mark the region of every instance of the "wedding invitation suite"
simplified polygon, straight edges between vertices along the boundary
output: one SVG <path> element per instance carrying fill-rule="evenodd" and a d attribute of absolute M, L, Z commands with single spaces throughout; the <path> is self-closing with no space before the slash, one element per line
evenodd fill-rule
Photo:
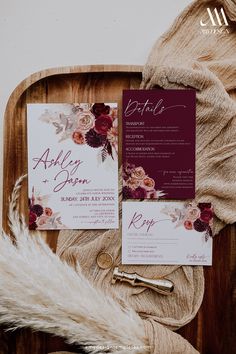
<path fill-rule="evenodd" d="M 196 96 L 195 91 L 190 89 L 176 90 L 168 90 L 154 89 L 152 90 L 124 90 L 123 95 L 123 195 L 124 199 L 157 199 L 161 197 L 165 199 L 193 199 L 195 196 L 195 133 L 196 129 L 195 114 L 195 106 Z"/>
<path fill-rule="evenodd" d="M 212 234 L 213 210 L 210 203 L 204 203 L 196 204 L 193 202 L 154 202 L 123 202 L 122 207 L 122 264 L 157 264 L 168 265 L 173 264 L 178 265 L 212 265 Z"/>
<path fill-rule="evenodd" d="M 111 229 L 118 228 L 118 128 L 117 103 L 81 103 L 77 104 L 27 104 L 28 154 L 28 165 L 29 217 L 29 228 L 41 230 L 56 229 Z"/>

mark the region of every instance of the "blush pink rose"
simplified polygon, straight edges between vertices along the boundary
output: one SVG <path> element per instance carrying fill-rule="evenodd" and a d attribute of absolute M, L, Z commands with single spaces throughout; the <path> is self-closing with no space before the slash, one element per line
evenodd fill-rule
<path fill-rule="evenodd" d="M 130 189 L 134 190 L 140 186 L 140 181 L 138 179 L 131 177 L 130 177 L 126 180 L 126 184 Z"/>
<path fill-rule="evenodd" d="M 44 215 L 43 215 L 39 217 L 37 221 L 38 226 L 42 226 L 42 225 L 46 224 L 46 223 L 48 220 L 48 216 Z"/>
<path fill-rule="evenodd" d="M 95 118 L 93 114 L 90 112 L 84 111 L 78 114 L 78 130 L 85 131 L 87 131 L 94 127 Z"/>
<path fill-rule="evenodd" d="M 186 218 L 187 220 L 194 221 L 199 218 L 200 214 L 200 211 L 198 207 L 190 207 L 187 209 Z"/>
<path fill-rule="evenodd" d="M 148 177 L 145 177 L 142 181 L 142 187 L 146 189 L 148 191 L 149 191 L 153 190 L 155 186 L 155 182 L 152 178 Z"/>
<path fill-rule="evenodd" d="M 133 171 L 131 175 L 131 177 L 135 178 L 139 180 L 143 180 L 146 176 L 146 174 L 143 168 L 144 167 L 138 166 L 140 167 L 136 167 Z"/>

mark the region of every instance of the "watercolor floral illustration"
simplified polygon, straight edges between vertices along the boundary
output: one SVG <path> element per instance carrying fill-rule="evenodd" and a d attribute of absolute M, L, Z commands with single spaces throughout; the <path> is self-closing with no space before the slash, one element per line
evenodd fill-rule
<path fill-rule="evenodd" d="M 198 203 L 192 202 L 190 203 L 185 203 L 183 208 L 176 208 L 172 206 L 165 207 L 162 211 L 165 215 L 171 217 L 173 223 L 175 223 L 175 227 L 183 227 L 187 230 L 194 230 L 198 232 L 203 234 L 203 239 L 206 243 L 209 238 L 213 236 L 212 230 L 213 224 L 213 220 L 214 212 L 211 203 Z"/>
<path fill-rule="evenodd" d="M 95 149 L 100 149 L 101 159 L 103 163 L 109 155 L 113 160 L 118 154 L 118 127 L 117 108 L 115 104 L 95 103 L 91 104 L 83 103 L 69 105 L 71 111 L 67 113 L 53 112 L 47 110 L 41 115 L 40 120 L 47 123 L 52 124 L 55 128 L 55 132 L 59 137 L 59 143 L 70 138 L 76 145 L 87 145 Z"/>
<path fill-rule="evenodd" d="M 145 173 L 147 172 L 140 166 L 137 167 L 133 164 L 126 162 L 123 166 L 122 176 L 123 180 L 123 186 L 122 191 L 124 199 L 158 199 L 165 195 L 164 191 L 159 191 L 155 189 L 155 181 Z"/>
<path fill-rule="evenodd" d="M 62 222 L 60 214 L 61 213 L 55 212 L 48 206 L 49 196 L 45 195 L 46 196 L 42 196 L 39 194 L 35 193 L 34 186 L 32 189 L 32 195 L 30 199 L 29 197 L 29 229 L 32 230 L 38 230 L 59 229 L 66 228 L 66 227 Z"/>

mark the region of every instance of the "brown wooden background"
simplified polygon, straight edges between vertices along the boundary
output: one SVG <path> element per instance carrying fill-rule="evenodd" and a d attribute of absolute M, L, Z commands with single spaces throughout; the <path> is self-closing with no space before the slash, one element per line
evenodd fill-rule
<path fill-rule="evenodd" d="M 19 176 L 27 172 L 26 103 L 101 102 L 118 102 L 120 108 L 122 90 L 126 88 L 138 88 L 141 78 L 141 67 L 135 66 L 87 66 L 85 67 L 76 67 L 53 69 L 34 74 L 22 82 L 13 92 L 8 103 L 5 115 L 4 144 L 4 175 L 3 226 L 7 231 L 7 213 L 8 199 L 15 181 Z M 212 267 L 205 267 L 205 275 L 206 289 L 203 303 L 199 312 L 192 322 L 178 331 L 182 335 L 188 340 L 203 354 L 236 354 L 236 225 L 225 228 L 214 240 L 214 258 Z M 0 331 L 0 354 L 46 354 L 51 351 L 62 350 L 68 350 L 79 353 L 83 352 L 79 348 L 66 345 L 63 339 L 50 336 L 43 333 L 32 333 L 29 329 L 6 333 L 3 327 Z M 42 232 L 43 237 L 54 250 L 57 239 L 57 232 Z M 27 207 L 26 182 L 23 187 L 20 203 L 21 210 L 26 213 Z"/>

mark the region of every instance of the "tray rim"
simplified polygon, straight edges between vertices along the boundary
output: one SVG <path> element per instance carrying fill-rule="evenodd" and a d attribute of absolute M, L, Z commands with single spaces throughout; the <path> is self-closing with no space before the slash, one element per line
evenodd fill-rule
<path fill-rule="evenodd" d="M 141 74 L 143 69 L 143 65 L 131 65 L 123 64 L 125 65 L 111 64 L 101 64 L 97 65 L 85 65 L 71 66 L 55 67 L 42 70 L 34 73 L 30 75 L 18 84 L 12 92 L 9 97 L 5 110 L 4 115 L 4 119 L 3 123 L 5 123 L 6 118 L 7 115 L 11 113 L 14 109 L 17 102 L 24 92 L 31 86 L 42 79 L 52 76 L 59 75 L 73 74 L 90 73 L 116 73 L 114 72 L 123 73 L 132 73 Z M 3 133 L 5 138 L 5 124 L 4 125 L 4 129 Z"/>

